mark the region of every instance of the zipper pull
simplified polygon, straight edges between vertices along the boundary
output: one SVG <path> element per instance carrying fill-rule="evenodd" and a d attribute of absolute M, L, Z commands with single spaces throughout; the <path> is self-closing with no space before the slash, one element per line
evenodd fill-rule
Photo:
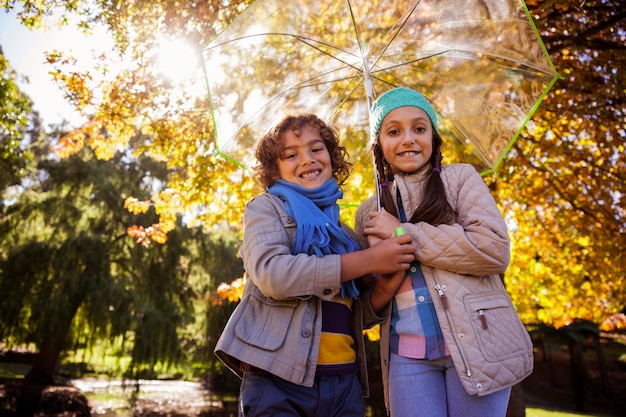
<path fill-rule="evenodd" d="M 440 297 L 440 299 L 445 310 L 449 309 L 448 308 L 447 298 L 446 297 L 444 291 L 441 286 L 442 285 L 438 284 L 434 286 L 437 290 Z"/>
<path fill-rule="evenodd" d="M 488 329 L 488 327 L 486 317 L 483 309 L 480 309 L 478 312 L 480 320 L 481 320 L 483 329 Z"/>

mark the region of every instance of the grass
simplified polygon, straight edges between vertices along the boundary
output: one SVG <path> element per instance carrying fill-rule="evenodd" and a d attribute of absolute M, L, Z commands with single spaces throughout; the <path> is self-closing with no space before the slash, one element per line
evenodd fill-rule
<path fill-rule="evenodd" d="M 580 416 L 591 417 L 611 417 L 605 414 L 591 413 L 579 413 L 551 410 L 539 408 L 526 408 L 525 416 L 528 417 L 576 417 Z"/>

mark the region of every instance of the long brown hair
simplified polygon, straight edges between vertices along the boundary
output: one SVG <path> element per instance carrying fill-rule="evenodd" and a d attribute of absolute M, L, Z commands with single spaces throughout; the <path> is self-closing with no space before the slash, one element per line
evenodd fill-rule
<path fill-rule="evenodd" d="M 426 183 L 423 189 L 422 201 L 411 217 L 410 222 L 415 223 L 422 221 L 433 225 L 446 224 L 452 223 L 455 217 L 455 213 L 447 200 L 445 187 L 440 175 L 442 159 L 441 148 L 443 141 L 437 130 L 433 129 L 433 135 L 432 154 L 429 160 L 432 170 L 427 174 Z M 381 206 L 387 211 L 397 217 L 399 216 L 395 203 L 395 198 L 391 195 L 390 186 L 393 182 L 394 178 L 391 167 L 384 158 L 380 143 L 380 136 L 378 135 L 370 148 L 374 157 L 379 183 L 379 189 L 381 200 Z"/>

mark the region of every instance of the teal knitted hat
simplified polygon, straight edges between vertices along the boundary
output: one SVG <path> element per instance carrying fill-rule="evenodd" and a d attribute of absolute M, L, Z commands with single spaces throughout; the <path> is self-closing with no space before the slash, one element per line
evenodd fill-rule
<path fill-rule="evenodd" d="M 435 111 L 426 98 L 421 94 L 413 89 L 403 88 L 396 88 L 382 94 L 374 103 L 371 110 L 370 140 L 375 141 L 378 135 L 381 123 L 387 114 L 396 108 L 408 106 L 416 107 L 422 110 L 428 115 L 435 130 L 438 132 L 436 115 Z"/>

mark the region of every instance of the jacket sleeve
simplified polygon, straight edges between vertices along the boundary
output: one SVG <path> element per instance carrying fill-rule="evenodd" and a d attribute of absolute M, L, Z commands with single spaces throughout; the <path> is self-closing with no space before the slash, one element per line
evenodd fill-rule
<path fill-rule="evenodd" d="M 510 254 L 510 244 L 505 222 L 494 199 L 479 173 L 470 165 L 449 166 L 451 174 L 443 177 L 448 193 L 448 199 L 457 213 L 457 219 L 454 224 L 433 226 L 423 222 L 415 224 L 403 224 L 407 232 L 411 234 L 416 245 L 416 259 L 424 264 L 461 274 L 480 276 L 498 274 L 504 272 L 508 266 Z"/>
<path fill-rule="evenodd" d="M 340 255 L 328 255 L 321 257 L 305 254 L 291 255 L 292 244 L 290 234 L 295 235 L 295 222 L 268 194 L 262 194 L 248 203 L 244 212 L 244 224 L 243 243 L 241 251 L 245 269 L 253 283 L 266 296 L 274 299 L 305 298 L 315 295 L 324 298 L 330 298 L 339 292 L 341 280 L 341 264 Z"/>
<path fill-rule="evenodd" d="M 376 325 L 381 324 L 387 320 L 390 316 L 391 312 L 390 308 L 392 303 L 389 303 L 383 310 L 381 314 L 377 314 L 374 310 L 371 303 L 371 289 L 369 289 L 361 294 L 360 297 L 363 307 L 363 329 L 370 329 Z"/>
<path fill-rule="evenodd" d="M 363 202 L 358 208 L 355 215 L 355 219 L 354 230 L 358 240 L 359 244 L 362 248 L 366 248 L 368 246 L 367 239 L 363 233 L 365 227 L 365 223 L 369 220 L 369 214 L 373 211 L 377 210 L 376 195 L 374 195 Z"/>

